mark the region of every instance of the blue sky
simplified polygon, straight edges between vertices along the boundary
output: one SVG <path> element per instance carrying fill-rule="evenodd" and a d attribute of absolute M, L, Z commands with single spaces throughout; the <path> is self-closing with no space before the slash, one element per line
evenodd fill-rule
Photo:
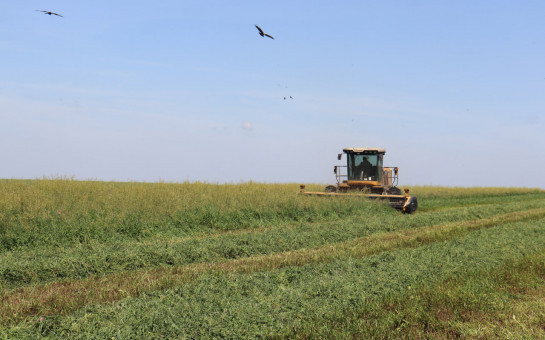
<path fill-rule="evenodd" d="M 243 181 L 321 183 L 335 182 L 331 167 L 338 163 L 336 156 L 344 147 L 386 147 L 385 165 L 399 166 L 401 185 L 545 187 L 545 138 L 543 134 L 545 117 L 545 2 L 541 1 L 234 1 L 5 1 L 0 4 L 0 178 L 33 178 L 66 176 L 80 179 L 154 181 L 194 181 L 239 183 Z M 276 39 L 259 37 L 255 23 Z M 55 11 L 65 17 L 49 16 L 35 10 Z"/>

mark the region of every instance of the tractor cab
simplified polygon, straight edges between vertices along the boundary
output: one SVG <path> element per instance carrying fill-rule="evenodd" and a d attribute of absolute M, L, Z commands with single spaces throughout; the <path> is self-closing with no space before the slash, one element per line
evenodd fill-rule
<path fill-rule="evenodd" d="M 347 161 L 346 166 L 335 166 L 334 171 L 337 178 L 337 186 L 340 191 L 346 191 L 350 189 L 363 190 L 367 188 L 370 192 L 377 193 L 382 193 L 388 187 L 392 186 L 392 179 L 397 179 L 397 168 L 383 167 L 383 157 L 386 152 L 384 148 L 344 148 L 343 152 L 347 157 Z M 341 160 L 343 154 L 339 154 L 337 159 Z M 395 172 L 395 177 L 391 175 L 393 169 Z"/>
<path fill-rule="evenodd" d="M 348 181 L 362 181 L 369 182 L 368 185 L 378 185 L 382 178 L 382 166 L 383 156 L 385 152 L 383 149 L 357 149 L 352 148 L 343 150 L 347 155 L 347 173 Z"/>

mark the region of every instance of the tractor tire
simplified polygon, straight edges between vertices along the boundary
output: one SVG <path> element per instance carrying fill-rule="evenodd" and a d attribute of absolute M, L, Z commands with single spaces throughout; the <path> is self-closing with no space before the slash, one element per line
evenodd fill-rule
<path fill-rule="evenodd" d="M 413 213 L 417 208 L 418 206 L 417 198 L 415 197 L 411 197 L 409 200 L 409 202 L 405 207 L 404 213 L 409 214 Z"/>
<path fill-rule="evenodd" d="M 337 191 L 337 187 L 333 185 L 330 185 L 326 187 L 325 190 L 326 193 L 336 193 Z"/>

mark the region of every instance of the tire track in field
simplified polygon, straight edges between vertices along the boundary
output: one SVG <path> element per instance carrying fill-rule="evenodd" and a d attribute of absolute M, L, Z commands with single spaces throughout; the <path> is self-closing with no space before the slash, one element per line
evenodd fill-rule
<path fill-rule="evenodd" d="M 32 315 L 51 315 L 66 314 L 89 304 L 108 303 L 128 297 L 135 297 L 144 292 L 171 288 L 188 282 L 195 279 L 204 273 L 221 274 L 239 274 L 270 270 L 290 266 L 300 266 L 312 263 L 330 262 L 343 257 L 362 257 L 380 253 L 385 251 L 404 248 L 412 248 L 435 242 L 456 238 L 478 229 L 492 227 L 503 224 L 545 218 L 545 207 L 499 215 L 484 219 L 444 223 L 432 226 L 386 233 L 377 234 L 340 243 L 319 247 L 210 263 L 201 263 L 171 268 L 159 268 L 87 278 L 82 280 L 54 283 L 32 287 L 22 288 L 6 292 L 0 298 L 0 324 L 9 325 Z"/>

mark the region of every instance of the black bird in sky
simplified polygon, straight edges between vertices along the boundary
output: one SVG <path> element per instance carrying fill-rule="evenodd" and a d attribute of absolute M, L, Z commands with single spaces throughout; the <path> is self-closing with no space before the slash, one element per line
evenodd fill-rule
<path fill-rule="evenodd" d="M 258 29 L 259 33 L 262 37 L 266 36 L 272 39 L 273 39 L 275 38 L 270 35 L 265 33 L 264 32 L 259 26 L 255 25 L 256 28 Z"/>
<path fill-rule="evenodd" d="M 55 15 L 60 17 L 64 17 L 63 16 L 57 13 L 49 11 L 41 10 L 35 10 L 38 11 L 43 12 L 45 14 L 51 15 Z"/>

